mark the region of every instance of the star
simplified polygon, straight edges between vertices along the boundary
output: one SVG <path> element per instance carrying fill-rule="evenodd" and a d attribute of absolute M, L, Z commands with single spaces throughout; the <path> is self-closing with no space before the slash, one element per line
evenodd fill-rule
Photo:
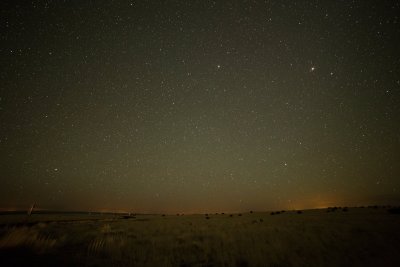
<path fill-rule="evenodd" d="M 398 68 L 393 40 L 397 40 L 399 5 L 376 2 L 373 9 L 367 4 L 351 4 L 318 2 L 318 7 L 295 0 L 291 12 L 282 12 L 280 1 L 258 1 L 241 8 L 235 4 L 227 5 L 235 12 L 219 12 L 223 5 L 205 4 L 200 1 L 181 1 L 167 6 L 161 1 L 142 1 L 130 0 L 81 6 L 79 12 L 71 15 L 60 1 L 39 5 L 8 4 L 2 15 L 6 30 L 2 39 L 6 40 L 4 63 L 7 67 L 0 74 L 2 89 L 0 100 L 1 122 L 0 144 L 2 150 L 0 171 L 6 179 L 6 186 L 0 188 L 0 210 L 4 203 L 24 206 L 33 197 L 46 208 L 63 207 L 70 210 L 116 208 L 136 209 L 142 212 L 160 212 L 210 210 L 238 211 L 244 208 L 265 210 L 287 206 L 274 200 L 291 198 L 296 205 L 320 205 L 308 200 L 326 197 L 341 203 L 343 196 L 351 196 L 356 206 L 365 200 L 373 204 L 375 195 L 398 195 L 400 166 L 395 165 L 398 146 L 398 120 L 400 113 L 400 78 L 395 75 Z M 64 188 L 57 201 L 50 202 L 41 187 L 47 180 L 49 189 L 57 195 L 58 188 Z M 21 184 L 25 186 L 18 197 L 13 193 Z M 329 194 L 322 194 L 318 189 L 328 186 Z M 39 36 L 32 47 L 31 36 Z M 76 201 L 68 201 L 75 195 L 81 197 Z M 354 5 L 360 11 L 353 17 Z M 365 185 L 365 190 L 357 190 L 359 184 Z M 18 16 L 14 14 L 29 14 L 33 16 Z"/>

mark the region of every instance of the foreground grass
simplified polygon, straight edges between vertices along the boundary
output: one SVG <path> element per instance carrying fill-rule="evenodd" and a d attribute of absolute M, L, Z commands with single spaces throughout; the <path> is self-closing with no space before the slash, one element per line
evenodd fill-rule
<path fill-rule="evenodd" d="M 268 213 L 249 213 L 240 215 L 207 215 L 191 215 L 179 216 L 143 215 L 132 218 L 110 217 L 94 218 L 90 216 L 66 220 L 59 214 L 56 220 L 49 220 L 44 217 L 31 218 L 30 224 L 15 224 L 8 217 L 0 228 L 0 266 L 30 266 L 34 265 L 69 266 L 341 266 L 400 266 L 400 227 L 400 215 L 388 213 L 386 209 L 366 209 L 357 208 L 346 212 L 338 211 L 328 213 L 324 210 L 316 210 L 306 211 L 301 214 L 289 212 L 272 216 Z"/>

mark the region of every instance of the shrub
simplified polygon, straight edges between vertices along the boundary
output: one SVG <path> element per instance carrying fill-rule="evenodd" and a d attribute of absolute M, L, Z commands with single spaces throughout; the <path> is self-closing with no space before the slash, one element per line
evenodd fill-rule
<path fill-rule="evenodd" d="M 391 214 L 400 214 L 400 207 L 395 207 L 388 209 L 388 212 Z"/>
<path fill-rule="evenodd" d="M 236 260 L 236 266 L 239 267 L 248 267 L 249 265 L 249 263 L 244 259 L 240 259 L 242 258 Z"/>
<path fill-rule="evenodd" d="M 338 208 L 339 207 L 328 207 L 327 212 L 335 212 Z"/>
<path fill-rule="evenodd" d="M 298 209 L 297 214 L 302 214 L 303 213 L 300 209 L 299 211 Z"/>

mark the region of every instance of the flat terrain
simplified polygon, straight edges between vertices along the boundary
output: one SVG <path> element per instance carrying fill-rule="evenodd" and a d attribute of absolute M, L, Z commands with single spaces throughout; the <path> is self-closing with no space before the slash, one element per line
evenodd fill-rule
<path fill-rule="evenodd" d="M 387 208 L 349 208 L 347 212 L 340 209 L 328 213 L 326 209 L 316 210 L 307 210 L 300 214 L 294 211 L 287 211 L 280 214 L 260 213 L 192 215 L 138 215 L 131 217 L 121 215 L 59 214 L 34 214 L 28 218 L 26 215 L 0 215 L 0 266 L 276 266 L 400 266 L 400 215 L 388 213 Z"/>

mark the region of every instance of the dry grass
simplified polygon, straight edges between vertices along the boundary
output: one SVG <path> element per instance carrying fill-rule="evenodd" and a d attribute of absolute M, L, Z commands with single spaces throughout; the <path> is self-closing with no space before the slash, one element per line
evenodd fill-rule
<path fill-rule="evenodd" d="M 400 232 L 398 228 L 400 216 L 389 214 L 386 210 L 350 209 L 348 212 L 305 211 L 300 216 L 295 212 L 286 212 L 277 216 L 271 216 L 267 213 L 246 213 L 241 216 L 217 215 L 208 215 L 209 219 L 202 215 L 168 216 L 149 216 L 139 215 L 131 219 L 106 220 L 91 222 L 86 221 L 82 222 L 38 224 L 30 227 L 15 227 L 3 228 L 0 237 L 0 249 L 16 249 L 22 246 L 30 248 L 42 257 L 52 255 L 67 256 L 66 265 L 73 263 L 88 266 L 339 266 L 400 266 L 400 262 L 397 255 L 400 248 Z"/>
<path fill-rule="evenodd" d="M 56 239 L 52 238 L 48 235 L 41 234 L 35 229 L 30 228 L 26 227 L 14 227 L 9 229 L 5 235 L 0 239 L 0 249 L 14 248 L 23 246 L 32 248 L 35 251 L 39 253 L 43 253 L 47 251 L 55 246 L 57 241 Z"/>

